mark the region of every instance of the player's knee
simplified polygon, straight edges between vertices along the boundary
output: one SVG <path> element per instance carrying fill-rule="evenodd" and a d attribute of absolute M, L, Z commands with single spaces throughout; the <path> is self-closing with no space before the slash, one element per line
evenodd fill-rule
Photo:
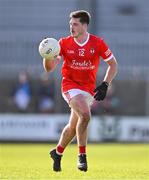
<path fill-rule="evenodd" d="M 81 119 L 85 122 L 89 122 L 90 118 L 90 116 L 91 116 L 89 111 L 84 111 L 82 112 L 81 113 Z"/>
<path fill-rule="evenodd" d="M 86 112 L 85 112 L 83 113 L 82 114 L 82 115 L 80 119 L 79 118 L 79 123 L 81 126 L 82 130 L 85 130 L 87 128 L 90 118 L 90 114 Z"/>

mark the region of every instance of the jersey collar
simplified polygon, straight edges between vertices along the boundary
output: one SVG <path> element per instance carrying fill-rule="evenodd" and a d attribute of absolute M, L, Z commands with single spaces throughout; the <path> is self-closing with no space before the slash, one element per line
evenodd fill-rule
<path fill-rule="evenodd" d="M 75 39 L 74 37 L 74 39 L 75 43 L 80 46 L 82 47 L 83 45 L 84 47 L 85 43 L 86 45 L 89 39 L 90 35 L 89 32 L 86 40 L 84 43 L 78 43 Z"/>

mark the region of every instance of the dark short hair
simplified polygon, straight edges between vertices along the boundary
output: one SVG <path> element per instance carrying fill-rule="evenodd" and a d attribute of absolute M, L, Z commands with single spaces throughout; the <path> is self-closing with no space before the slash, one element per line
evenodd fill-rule
<path fill-rule="evenodd" d="M 79 18 L 81 23 L 83 24 L 87 24 L 88 25 L 90 21 L 91 17 L 90 13 L 84 10 L 77 10 L 79 11 L 74 11 L 70 13 L 70 18 Z"/>

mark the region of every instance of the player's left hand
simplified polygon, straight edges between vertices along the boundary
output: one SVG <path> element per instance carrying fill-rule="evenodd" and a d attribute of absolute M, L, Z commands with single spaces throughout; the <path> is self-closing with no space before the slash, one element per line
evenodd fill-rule
<path fill-rule="evenodd" d="M 107 82 L 103 82 L 98 86 L 96 86 L 98 87 L 94 90 L 95 94 L 94 96 L 95 100 L 101 101 L 99 100 L 104 100 L 104 99 L 106 96 L 108 88 L 108 83 Z"/>

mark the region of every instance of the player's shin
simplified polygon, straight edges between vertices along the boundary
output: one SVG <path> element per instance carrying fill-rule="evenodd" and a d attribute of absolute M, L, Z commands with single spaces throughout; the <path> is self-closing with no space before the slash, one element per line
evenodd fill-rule
<path fill-rule="evenodd" d="M 62 154 L 64 151 L 64 150 L 66 147 L 71 141 L 74 137 L 76 133 L 75 129 L 72 129 L 69 125 L 68 123 L 63 130 L 59 141 L 57 146 L 56 150 L 58 154 Z"/>

